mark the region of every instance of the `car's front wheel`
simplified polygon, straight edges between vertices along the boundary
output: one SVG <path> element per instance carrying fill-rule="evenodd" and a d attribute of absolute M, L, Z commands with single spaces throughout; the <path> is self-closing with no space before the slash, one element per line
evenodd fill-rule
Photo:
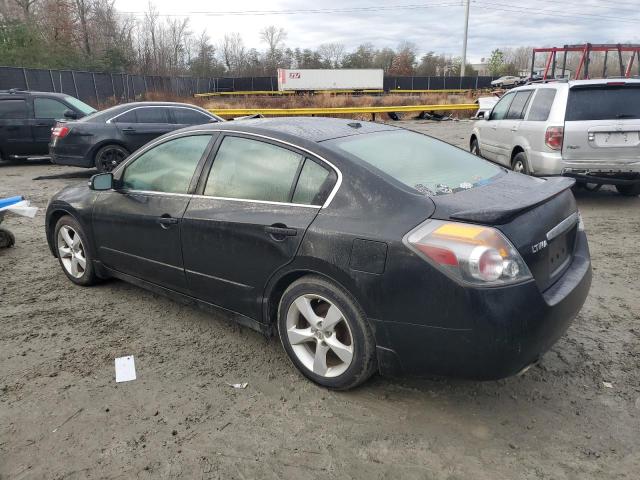
<path fill-rule="evenodd" d="M 278 329 L 280 338 L 286 352 L 294 364 L 306 377 L 323 386 L 334 389 L 343 390 L 352 388 L 367 380 L 376 371 L 375 344 L 374 336 L 362 310 L 354 299 L 343 289 L 321 277 L 315 276 L 305 276 L 289 286 L 282 296 L 278 311 Z"/>
<path fill-rule="evenodd" d="M 473 138 L 470 144 L 470 153 L 477 156 L 481 156 L 481 154 L 479 144 L 477 139 Z"/>
<path fill-rule="evenodd" d="M 616 188 L 618 192 L 622 195 L 627 196 L 636 196 L 640 195 L 640 183 L 634 183 L 636 184 L 624 185 L 616 185 Z"/>
<path fill-rule="evenodd" d="M 114 145 L 107 145 L 100 148 L 96 153 L 94 159 L 95 166 L 98 171 L 102 173 L 110 172 L 129 156 L 129 152 L 122 146 L 113 144 Z"/>
<path fill-rule="evenodd" d="M 93 265 L 92 256 L 87 247 L 88 244 L 87 239 L 79 223 L 72 216 L 66 215 L 58 220 L 54 232 L 54 236 L 55 246 L 58 258 L 64 272 L 71 281 L 77 285 L 88 286 L 96 283 L 97 279 Z"/>

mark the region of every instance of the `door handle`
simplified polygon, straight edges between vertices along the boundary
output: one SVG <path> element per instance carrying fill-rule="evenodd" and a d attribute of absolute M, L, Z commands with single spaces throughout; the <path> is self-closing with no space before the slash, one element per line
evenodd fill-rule
<path fill-rule="evenodd" d="M 264 231 L 271 235 L 277 239 L 284 240 L 284 237 L 293 236 L 297 236 L 297 229 L 293 228 L 290 228 L 276 224 L 277 225 L 266 226 Z"/>
<path fill-rule="evenodd" d="M 136 129 L 129 127 L 121 129 L 123 132 L 128 133 L 132 133 L 136 131 Z"/>
<path fill-rule="evenodd" d="M 46 127 L 50 126 L 50 124 L 46 123 L 36 123 L 35 126 L 38 127 Z"/>
<path fill-rule="evenodd" d="M 166 214 L 165 214 L 163 215 L 157 219 L 157 221 L 163 229 L 167 229 L 171 226 L 169 225 L 174 225 L 178 223 L 179 219 L 171 217 L 170 215 Z"/>
<path fill-rule="evenodd" d="M 515 132 L 519 129 L 517 127 L 513 127 L 512 129 L 511 127 L 511 132 Z"/>

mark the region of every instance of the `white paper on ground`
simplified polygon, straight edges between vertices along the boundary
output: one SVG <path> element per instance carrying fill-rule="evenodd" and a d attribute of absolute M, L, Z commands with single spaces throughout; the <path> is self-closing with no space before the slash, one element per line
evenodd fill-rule
<path fill-rule="evenodd" d="M 38 208 L 30 206 L 30 203 L 27 199 L 22 201 L 3 208 L 0 211 L 6 210 L 19 215 L 24 216 L 31 218 L 34 218 L 37 212 Z"/>
<path fill-rule="evenodd" d="M 135 365 L 134 358 L 131 354 L 131 356 L 120 357 L 115 359 L 115 365 L 116 383 L 134 380 L 136 379 Z"/>

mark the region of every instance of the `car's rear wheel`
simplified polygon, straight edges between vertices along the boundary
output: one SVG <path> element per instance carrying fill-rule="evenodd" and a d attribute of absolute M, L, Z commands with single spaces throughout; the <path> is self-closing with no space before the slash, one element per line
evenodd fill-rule
<path fill-rule="evenodd" d="M 470 145 L 470 153 L 477 156 L 481 156 L 481 154 L 478 141 L 476 138 L 473 138 Z"/>
<path fill-rule="evenodd" d="M 306 377 L 323 386 L 334 389 L 343 390 L 352 388 L 367 380 L 376 371 L 375 346 L 374 336 L 362 310 L 355 301 L 346 291 L 321 277 L 313 276 L 305 276 L 289 286 L 282 296 L 278 311 L 278 329 L 280 338 L 286 352 L 294 364 Z"/>
<path fill-rule="evenodd" d="M 15 243 L 15 237 L 12 232 L 6 229 L 2 228 L 0 228 L 0 248 L 7 248 L 12 247 Z"/>
<path fill-rule="evenodd" d="M 96 153 L 94 157 L 95 166 L 98 171 L 102 173 L 110 172 L 129 156 L 129 152 L 122 146 L 113 144 L 114 145 L 107 145 L 100 148 Z"/>
<path fill-rule="evenodd" d="M 530 172 L 526 156 L 524 152 L 518 152 L 514 157 L 511 165 L 514 172 L 526 174 L 530 174 Z"/>
<path fill-rule="evenodd" d="M 616 189 L 621 195 L 628 196 L 636 196 L 640 195 L 640 183 L 634 183 L 636 184 L 626 185 L 616 185 Z"/>
<path fill-rule="evenodd" d="M 97 279 L 93 265 L 93 259 L 88 247 L 88 243 L 85 235 L 79 223 L 71 216 L 65 215 L 58 220 L 54 232 L 54 236 L 55 246 L 58 258 L 64 272 L 71 281 L 77 285 L 88 286 L 96 283 Z"/>

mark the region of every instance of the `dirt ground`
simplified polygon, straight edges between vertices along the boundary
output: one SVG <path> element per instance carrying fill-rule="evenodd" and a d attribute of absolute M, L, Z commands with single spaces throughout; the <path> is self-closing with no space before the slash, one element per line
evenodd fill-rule
<path fill-rule="evenodd" d="M 278 341 L 231 323 L 224 314 L 214 315 L 183 306 L 117 280 L 90 288 L 72 287 L 46 246 L 43 212 L 50 197 L 65 185 L 84 182 L 95 172 L 36 162 L 0 165 L 0 197 L 23 193 L 42 209 L 33 220 L 13 216 L 4 223 L 18 236 L 16 247 L 0 251 L 0 479 L 160 478 L 281 479 L 319 478 L 477 480 L 516 479 L 638 479 L 640 473 L 640 198 L 623 198 L 607 187 L 597 193 L 579 192 L 577 196 L 589 237 L 594 267 L 593 287 L 584 308 L 566 335 L 525 375 L 495 382 L 374 378 L 362 387 L 346 394 L 331 392 L 311 384 L 293 369 Z M 443 123 L 401 122 L 465 146 L 471 122 Z M 114 358 L 134 354 L 139 379 L 126 383 L 114 383 Z M 226 383 L 248 382 L 247 389 L 233 389 Z"/>

